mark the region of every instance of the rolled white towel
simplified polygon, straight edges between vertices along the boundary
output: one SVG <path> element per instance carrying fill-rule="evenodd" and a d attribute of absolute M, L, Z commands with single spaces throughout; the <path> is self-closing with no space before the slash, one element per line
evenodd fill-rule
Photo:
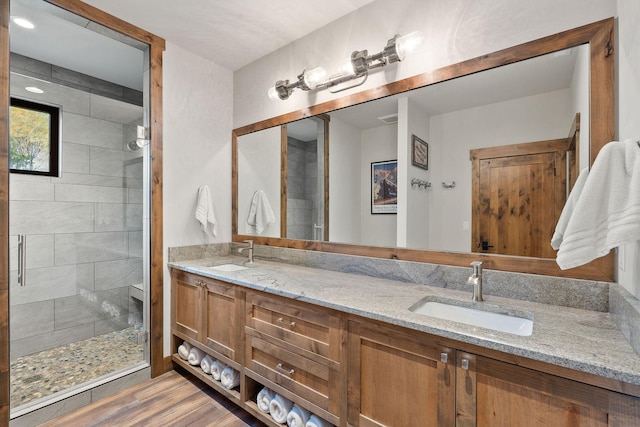
<path fill-rule="evenodd" d="M 277 393 L 270 403 L 270 412 L 271 416 L 275 422 L 282 424 L 287 423 L 287 417 L 293 406 L 293 402 L 283 397 L 278 394 Z"/>
<path fill-rule="evenodd" d="M 192 347 L 190 344 L 185 341 L 185 342 L 178 347 L 178 356 L 184 360 L 187 360 Z"/>
<path fill-rule="evenodd" d="M 270 413 L 270 403 L 275 395 L 272 390 L 265 387 L 258 393 L 256 400 L 257 405 L 259 410 L 264 413 Z"/>
<path fill-rule="evenodd" d="M 205 355 L 202 359 L 200 363 L 200 366 L 204 373 L 209 374 L 211 373 L 211 366 L 214 361 L 214 359 L 209 355 Z"/>
<path fill-rule="evenodd" d="M 204 357 L 205 353 L 197 347 L 192 347 L 189 353 L 188 360 L 189 364 L 193 365 L 194 366 L 199 366 L 203 357 Z"/>
<path fill-rule="evenodd" d="M 218 360 L 215 360 L 211 365 L 210 369 L 213 379 L 217 381 L 221 381 L 221 376 L 222 372 L 226 367 L 226 365 Z"/>
<path fill-rule="evenodd" d="M 287 423 L 288 427 L 305 427 L 307 422 L 312 414 L 307 410 L 295 404 L 287 416 Z"/>
<path fill-rule="evenodd" d="M 332 427 L 333 425 L 321 418 L 314 414 L 312 415 L 311 415 L 305 426 L 306 427 Z"/>
<path fill-rule="evenodd" d="M 240 376 L 239 372 L 234 369 L 230 367 L 226 367 L 221 374 L 221 383 L 224 387 L 228 389 L 232 389 L 240 385 Z"/>

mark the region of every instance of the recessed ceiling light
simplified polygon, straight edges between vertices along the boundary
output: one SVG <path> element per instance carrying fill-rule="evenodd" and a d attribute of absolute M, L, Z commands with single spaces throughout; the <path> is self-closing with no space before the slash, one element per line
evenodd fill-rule
<path fill-rule="evenodd" d="M 45 92 L 41 89 L 36 87 L 25 87 L 26 90 L 30 92 L 40 94 L 44 93 Z"/>
<path fill-rule="evenodd" d="M 27 19 L 19 17 L 12 18 L 14 23 L 24 28 L 31 29 L 35 28 L 35 25 Z"/>

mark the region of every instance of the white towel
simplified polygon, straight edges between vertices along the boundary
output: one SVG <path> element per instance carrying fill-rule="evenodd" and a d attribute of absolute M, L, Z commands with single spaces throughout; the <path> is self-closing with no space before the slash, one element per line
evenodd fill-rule
<path fill-rule="evenodd" d="M 211 224 L 211 231 L 213 236 L 216 237 L 216 221 L 213 208 L 212 199 L 209 188 L 206 184 L 198 189 L 196 210 L 195 213 L 195 218 L 200 222 L 202 231 L 206 232 L 208 228 L 208 224 Z"/>
<path fill-rule="evenodd" d="M 580 173 L 571 191 L 560 216 L 554 233 L 551 242 L 552 248 L 558 250 L 561 244 L 570 218 L 574 211 L 575 206 L 584 187 L 589 172 L 588 168 L 584 168 Z"/>
<path fill-rule="evenodd" d="M 178 356 L 184 360 L 187 360 L 192 347 L 190 344 L 185 341 L 185 342 L 178 347 Z"/>
<path fill-rule="evenodd" d="M 270 412 L 271 416 L 275 422 L 282 424 L 286 423 L 288 412 L 293 408 L 293 403 L 289 400 L 283 397 L 278 394 L 277 393 L 270 403 Z"/>
<path fill-rule="evenodd" d="M 211 373 L 211 365 L 213 364 L 214 360 L 210 355 L 205 355 L 202 359 L 200 363 L 200 366 L 204 373 L 209 374 Z"/>
<path fill-rule="evenodd" d="M 190 364 L 194 366 L 199 366 L 203 357 L 204 357 L 205 353 L 201 350 L 198 348 L 194 347 L 190 350 L 188 358 L 189 365 Z"/>
<path fill-rule="evenodd" d="M 323 419 L 322 419 L 315 415 L 311 415 L 310 419 L 307 422 L 305 427 L 332 427 L 332 424 L 331 424 Z"/>
<path fill-rule="evenodd" d="M 230 367 L 226 367 L 221 374 L 221 382 L 222 386 L 228 389 L 232 389 L 240 385 L 240 375 L 238 371 Z"/>
<path fill-rule="evenodd" d="M 211 374 L 214 380 L 219 381 L 221 380 L 221 376 L 223 371 L 226 367 L 227 366 L 223 363 L 217 360 L 215 360 L 212 364 L 210 368 Z"/>
<path fill-rule="evenodd" d="M 640 146 L 634 141 L 628 140 L 624 142 L 610 142 L 603 147 L 593 164 L 573 213 L 570 218 L 556 260 L 561 269 L 567 269 L 585 264 L 596 258 L 606 255 L 612 248 L 640 240 Z"/>
<path fill-rule="evenodd" d="M 267 227 L 275 221 L 275 215 L 264 191 L 258 190 L 253 195 L 247 221 L 248 225 L 255 227 L 257 234 L 261 234 Z"/>
<path fill-rule="evenodd" d="M 270 409 L 270 403 L 275 395 L 272 390 L 265 387 L 258 393 L 256 400 L 257 405 L 259 410 L 264 413 L 269 413 Z"/>
<path fill-rule="evenodd" d="M 288 427 L 305 427 L 311 415 L 309 411 L 295 404 L 287 416 L 287 423 Z"/>

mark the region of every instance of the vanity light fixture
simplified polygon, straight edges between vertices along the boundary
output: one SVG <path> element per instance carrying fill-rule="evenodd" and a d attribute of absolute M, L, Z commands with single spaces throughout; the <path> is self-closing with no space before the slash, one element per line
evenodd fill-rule
<path fill-rule="evenodd" d="M 417 46 L 421 44 L 424 38 L 421 32 L 417 31 L 404 36 L 396 35 L 388 40 L 387 44 L 381 52 L 372 55 L 368 55 L 368 50 L 354 51 L 340 73 L 334 75 L 326 79 L 326 72 L 324 68 L 320 67 L 309 70 L 304 70 L 293 83 L 288 80 L 279 80 L 269 90 L 268 94 L 271 99 L 287 100 L 296 88 L 306 91 L 324 88 L 331 88 L 351 80 L 362 79 L 351 86 L 341 88 L 332 92 L 337 92 L 361 85 L 367 80 L 369 70 L 383 67 L 389 64 L 403 61 L 407 54 L 411 53 Z"/>

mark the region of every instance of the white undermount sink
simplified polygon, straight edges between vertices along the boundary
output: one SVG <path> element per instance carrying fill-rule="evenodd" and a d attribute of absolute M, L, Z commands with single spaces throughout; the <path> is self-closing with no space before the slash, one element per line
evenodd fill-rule
<path fill-rule="evenodd" d="M 221 264 L 223 265 L 219 265 L 208 267 L 210 269 L 218 271 L 229 272 L 244 270 L 248 268 L 249 267 L 242 266 L 235 264 Z"/>
<path fill-rule="evenodd" d="M 465 324 L 523 336 L 530 336 L 532 333 L 533 321 L 527 318 L 506 314 L 498 313 L 452 304 L 433 301 L 428 301 L 417 304 L 409 310 L 413 312 L 437 318 Z"/>

